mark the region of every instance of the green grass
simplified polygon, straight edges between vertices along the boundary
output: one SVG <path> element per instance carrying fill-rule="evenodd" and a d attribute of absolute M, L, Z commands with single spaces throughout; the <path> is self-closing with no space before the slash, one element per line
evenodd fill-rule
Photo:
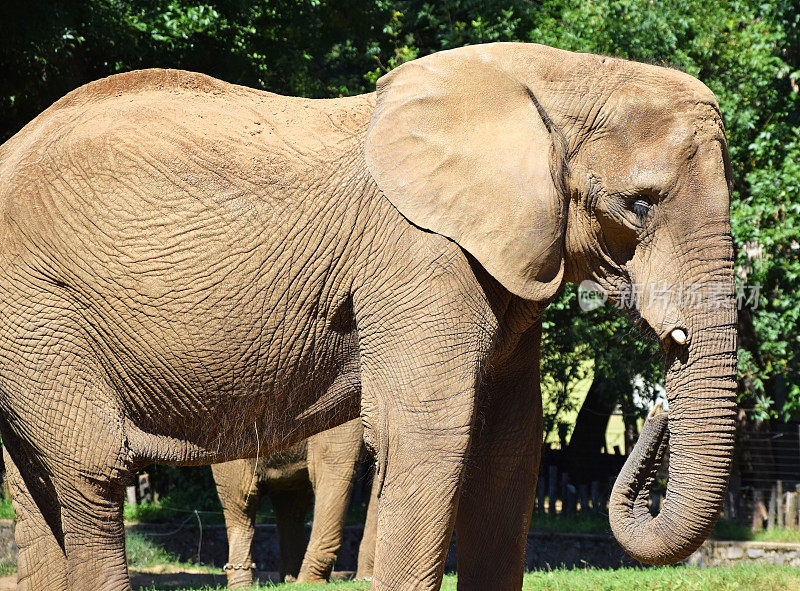
<path fill-rule="evenodd" d="M 787 542 L 800 543 L 800 531 L 794 531 L 783 528 L 777 528 L 770 530 L 765 530 L 758 532 L 753 532 L 748 527 L 747 532 L 751 537 L 745 539 L 764 542 L 778 542 L 785 543 Z M 737 539 L 735 538 L 725 538 L 728 539 Z"/>
<path fill-rule="evenodd" d="M 169 564 L 180 565 L 181 563 L 177 557 L 165 550 L 150 538 L 137 532 L 129 532 L 126 538 L 126 552 L 129 565 L 132 568 L 144 568 L 164 564 Z"/>
<path fill-rule="evenodd" d="M 800 530 L 795 531 L 784 528 L 776 528 L 754 532 L 749 525 L 738 523 L 731 521 L 720 519 L 711 535 L 712 538 L 720 540 L 735 540 L 769 542 L 780 542 L 784 543 L 789 542 L 800 543 Z"/>
<path fill-rule="evenodd" d="M 526 575 L 523 588 L 552 591 L 565 591 L 575 589 L 589 589 L 603 591 L 651 590 L 656 591 L 731 591 L 759 589 L 769 589 L 773 591 L 793 590 L 800 588 L 800 569 L 789 567 L 778 567 L 770 565 L 753 565 L 728 568 L 717 568 L 699 569 L 692 567 L 665 567 L 646 569 L 638 569 L 630 568 L 615 570 L 590 569 L 586 570 L 560 570 L 549 572 L 542 571 Z"/>
<path fill-rule="evenodd" d="M 526 574 L 523 585 L 524 590 L 551 591 L 593 590 L 604 591 L 747 591 L 755 589 L 768 589 L 772 591 L 787 591 L 800 588 L 800 568 L 758 565 L 727 568 L 717 568 L 699 569 L 691 567 L 665 567 L 646 569 L 635 569 L 603 570 L 597 569 L 541 571 Z M 363 582 L 348 582 L 325 585 L 289 585 L 281 584 L 254 586 L 249 591 L 277 590 L 290 591 L 320 591 L 328 589 L 339 591 L 366 591 L 370 584 Z M 456 591 L 456 576 L 446 576 L 442 588 L 446 591 Z M 223 587 L 206 587 L 176 590 L 177 591 L 222 591 Z M 153 586 L 147 591 L 161 591 Z"/>
<path fill-rule="evenodd" d="M 133 569 L 144 569 L 166 565 L 196 571 L 218 573 L 220 569 L 183 561 L 176 556 L 168 552 L 154 540 L 146 535 L 136 532 L 128 532 L 126 539 L 126 551 L 129 567 Z"/>
<path fill-rule="evenodd" d="M 11 558 L 6 558 L 0 561 L 0 577 L 11 575 L 17 572 L 17 567 L 16 560 Z"/>
<path fill-rule="evenodd" d="M 611 530 L 607 515 L 600 513 L 589 512 L 578 515 L 571 515 L 559 514 L 553 515 L 535 512 L 532 517 L 531 528 L 532 532 L 547 533 L 566 533 L 611 534 Z"/>
<path fill-rule="evenodd" d="M 15 513 L 13 508 L 11 499 L 8 497 L 0 496 L 0 519 L 15 519 Z"/>

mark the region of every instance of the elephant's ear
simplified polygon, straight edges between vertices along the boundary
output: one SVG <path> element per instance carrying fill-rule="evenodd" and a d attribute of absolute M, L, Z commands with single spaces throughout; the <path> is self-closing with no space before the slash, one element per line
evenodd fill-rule
<path fill-rule="evenodd" d="M 405 218 L 415 225 L 450 238 L 477 259 L 489 273 L 511 292 L 526 299 L 542 300 L 553 296 L 560 286 L 564 271 L 564 238 L 566 203 L 559 179 L 564 165 L 564 143 L 558 141 L 550 119 L 537 99 L 535 91 L 514 75 L 507 44 L 448 50 L 404 64 L 378 80 L 377 105 L 366 137 L 365 152 L 367 165 L 380 190 Z"/>

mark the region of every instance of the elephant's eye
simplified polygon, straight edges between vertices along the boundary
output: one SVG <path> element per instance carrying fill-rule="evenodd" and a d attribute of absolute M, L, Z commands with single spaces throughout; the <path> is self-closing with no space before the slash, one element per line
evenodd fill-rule
<path fill-rule="evenodd" d="M 636 200 L 633 204 L 632 208 L 634 213 L 638 219 L 644 221 L 647 217 L 649 213 L 652 204 L 648 201 L 640 198 Z"/>

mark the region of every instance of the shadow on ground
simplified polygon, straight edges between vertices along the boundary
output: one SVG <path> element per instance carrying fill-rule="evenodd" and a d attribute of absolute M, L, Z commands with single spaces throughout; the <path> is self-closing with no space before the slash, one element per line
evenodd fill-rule
<path fill-rule="evenodd" d="M 131 570 L 131 582 L 134 590 L 142 590 L 155 588 L 159 590 L 182 589 L 202 589 L 218 586 L 224 588 L 227 580 L 225 574 L 187 572 L 183 571 L 171 572 L 144 572 Z M 277 572 L 256 571 L 255 578 L 258 583 L 276 583 L 280 582 Z"/>
<path fill-rule="evenodd" d="M 173 572 L 146 572 L 131 570 L 131 581 L 133 589 L 142 591 L 154 588 L 160 590 L 183 589 L 202 589 L 219 586 L 224 589 L 226 582 L 226 576 L 222 574 L 189 572 L 177 570 Z M 262 584 L 281 582 L 277 572 L 261 571 L 255 571 L 255 581 Z M 347 580 L 352 579 L 354 573 L 350 571 L 333 572 L 332 580 Z M 1 586 L 0 591 L 4 591 Z"/>

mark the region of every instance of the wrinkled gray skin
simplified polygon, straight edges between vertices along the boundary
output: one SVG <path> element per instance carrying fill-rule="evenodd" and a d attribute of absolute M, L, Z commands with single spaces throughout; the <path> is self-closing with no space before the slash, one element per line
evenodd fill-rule
<path fill-rule="evenodd" d="M 356 474 L 357 465 L 362 455 L 362 423 L 357 419 L 318 434 L 292 448 L 266 458 L 237 460 L 211 466 L 224 513 L 229 549 L 228 563 L 233 566 L 244 565 L 245 568 L 231 568 L 227 569 L 228 589 L 252 585 L 254 571 L 248 566 L 253 564 L 252 545 L 255 529 L 255 518 L 262 493 L 268 495 L 275 511 L 281 555 L 281 579 L 287 577 L 298 582 L 324 582 L 328 580 L 342 544 L 344 523 Z M 356 579 L 368 579 L 372 576 L 375 540 L 377 501 L 375 495 L 378 488 L 374 486 L 359 552 Z M 314 498 L 313 526 L 307 548 L 305 537 L 305 518 Z"/>
<path fill-rule="evenodd" d="M 294 99 L 237 87 L 196 74 L 156 70 L 119 75 L 83 87 L 61 99 L 0 148 L 0 431 L 12 459 L 22 589 L 129 590 L 122 521 L 123 487 L 137 469 L 150 463 L 204 464 L 274 453 L 361 414 L 367 444 L 376 452 L 380 498 L 373 589 L 438 589 L 451 532 L 457 530 L 459 589 L 519 589 L 543 433 L 538 371 L 541 313 L 565 283 L 593 279 L 617 299 L 635 282 L 642 290 L 632 318 L 663 345 L 670 420 L 646 444 L 615 488 L 611 525 L 628 553 L 654 564 L 681 560 L 702 542 L 717 518 L 727 483 L 733 442 L 736 336 L 726 143 L 713 93 L 695 79 L 674 70 L 526 44 L 492 44 L 447 51 L 406 63 L 380 79 L 377 94 L 331 100 Z M 668 494 L 658 517 L 641 514 L 638 503 L 666 427 L 671 447 Z M 655 286 L 675 291 L 683 284 L 716 290 L 715 306 L 651 298 Z M 677 327 L 688 335 L 683 345 L 669 337 Z"/>

